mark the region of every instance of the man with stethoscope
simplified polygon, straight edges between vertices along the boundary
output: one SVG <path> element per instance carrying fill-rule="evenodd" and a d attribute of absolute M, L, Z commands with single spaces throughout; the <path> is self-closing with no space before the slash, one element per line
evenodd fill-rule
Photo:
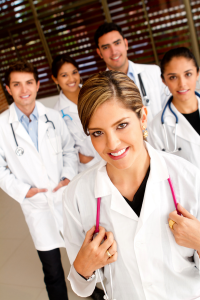
<path fill-rule="evenodd" d="M 65 123 L 57 112 L 51 109 L 44 107 L 41 103 L 35 102 L 36 97 L 39 86 L 37 71 L 30 63 L 20 61 L 10 66 L 6 74 L 6 86 L 7 90 L 14 100 L 14 102 L 7 111 L 1 114 L 0 119 L 0 187 L 11 197 L 20 203 L 35 246 L 43 266 L 44 275 L 44 279 L 50 300 L 55 300 L 59 299 L 68 300 L 66 285 L 60 257 L 59 247 L 64 247 L 64 243 L 62 235 L 63 230 L 62 207 L 62 193 L 63 189 L 78 172 L 77 156 L 74 147 L 74 141 L 69 132 Z"/>
<path fill-rule="evenodd" d="M 137 64 L 127 59 L 128 42 L 123 33 L 121 28 L 117 24 L 111 23 L 103 23 L 97 30 L 94 37 L 96 45 L 96 50 L 99 56 L 103 59 L 106 64 L 108 70 L 120 71 L 124 73 L 132 79 L 139 89 L 143 100 L 143 104 L 148 107 L 148 123 L 152 120 L 157 113 L 161 110 L 165 103 L 167 99 L 167 95 L 165 94 L 164 85 L 162 82 L 160 75 L 160 69 L 157 65 L 153 65 Z"/>

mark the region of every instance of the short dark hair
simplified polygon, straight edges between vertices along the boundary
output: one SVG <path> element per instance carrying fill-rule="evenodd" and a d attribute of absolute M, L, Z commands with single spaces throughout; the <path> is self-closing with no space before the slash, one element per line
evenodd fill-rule
<path fill-rule="evenodd" d="M 171 49 L 167 52 L 165 54 L 161 61 L 160 68 L 161 66 L 161 76 L 164 80 L 164 76 L 163 76 L 165 69 L 166 64 L 167 64 L 175 57 L 183 57 L 189 60 L 193 60 L 193 62 L 197 70 L 197 74 L 199 71 L 199 67 L 195 57 L 191 51 L 188 48 L 184 47 L 179 47 L 177 48 Z"/>
<path fill-rule="evenodd" d="M 78 70 L 78 65 L 76 61 L 68 55 L 64 54 L 63 55 L 59 55 L 55 57 L 52 63 L 52 73 L 55 78 L 57 78 L 58 73 L 61 67 L 66 63 L 70 63 L 76 67 Z"/>
<path fill-rule="evenodd" d="M 35 67 L 30 63 L 27 61 L 23 60 L 21 61 L 17 61 L 11 65 L 9 67 L 5 74 L 5 82 L 8 87 L 10 84 L 10 74 L 13 72 L 24 72 L 31 73 L 33 74 L 37 84 L 38 80 L 38 75 L 37 68 Z"/>
<path fill-rule="evenodd" d="M 97 48 L 99 48 L 98 43 L 99 38 L 105 34 L 113 31 L 118 31 L 123 38 L 124 40 L 124 35 L 122 31 L 121 27 L 114 23 L 109 23 L 105 22 L 104 24 L 100 25 L 98 29 L 96 31 L 94 37 L 95 43 Z"/>

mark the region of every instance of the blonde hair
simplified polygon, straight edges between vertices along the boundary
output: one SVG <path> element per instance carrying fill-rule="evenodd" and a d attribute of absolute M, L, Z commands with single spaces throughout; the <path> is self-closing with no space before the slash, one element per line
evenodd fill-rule
<path fill-rule="evenodd" d="M 78 99 L 78 111 L 79 115 L 83 128 L 84 132 L 88 135 L 88 126 L 91 118 L 97 108 L 102 104 L 107 101 L 114 99 L 122 103 L 126 108 L 131 110 L 135 112 L 139 119 L 142 117 L 142 109 L 143 105 L 141 96 L 139 91 L 137 87 L 134 83 L 128 76 L 121 72 L 113 71 L 105 71 L 94 75 L 87 80 L 80 91 Z"/>

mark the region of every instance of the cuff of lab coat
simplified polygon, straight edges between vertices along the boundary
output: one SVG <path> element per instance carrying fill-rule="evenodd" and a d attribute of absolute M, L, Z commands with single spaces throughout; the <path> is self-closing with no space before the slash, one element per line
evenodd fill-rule
<path fill-rule="evenodd" d="M 96 278 L 94 278 L 94 280 L 88 282 L 77 273 L 73 265 L 72 265 L 70 269 L 70 272 L 68 276 L 68 280 L 70 281 L 71 286 L 73 290 L 78 296 L 82 297 L 86 297 L 90 296 L 93 292 L 95 288 L 96 284 Z"/>
<path fill-rule="evenodd" d="M 200 274 L 200 258 L 197 252 L 198 251 L 195 251 L 194 256 L 194 261 L 196 266 L 199 271 Z"/>

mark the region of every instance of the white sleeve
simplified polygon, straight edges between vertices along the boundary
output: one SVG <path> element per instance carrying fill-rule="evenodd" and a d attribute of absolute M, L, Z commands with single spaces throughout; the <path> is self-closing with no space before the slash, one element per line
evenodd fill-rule
<path fill-rule="evenodd" d="M 61 124 L 61 136 L 62 140 L 63 160 L 63 168 L 61 176 L 61 178 L 64 177 L 70 180 L 72 180 L 74 177 L 78 172 L 78 161 L 77 152 L 74 146 L 75 146 L 75 142 L 69 131 L 69 130 L 64 120 L 59 115 Z"/>
<path fill-rule="evenodd" d="M 72 188 L 71 183 L 70 186 L 66 188 L 63 194 L 63 225 L 64 237 L 67 253 L 70 261 L 71 267 L 70 272 L 68 276 L 68 279 L 74 292 L 78 295 L 82 297 L 87 297 L 91 295 L 95 289 L 97 278 L 89 282 L 83 279 L 76 271 L 73 266 L 73 263 L 84 241 L 85 237 L 85 233 L 83 227 L 81 223 L 81 218 L 78 210 L 78 206 L 75 197 L 71 192 Z M 70 189 L 70 194 L 69 192 Z"/>
<path fill-rule="evenodd" d="M 199 275 L 200 273 L 200 258 L 197 252 L 198 251 L 195 251 L 194 256 L 194 260 L 196 268 L 199 270 Z"/>
<path fill-rule="evenodd" d="M 25 198 L 27 193 L 31 187 L 30 185 L 25 183 L 20 180 L 17 179 L 14 174 L 12 174 L 7 164 L 5 154 L 1 146 L 2 141 L 0 138 L 0 187 L 11 197 L 20 203 L 22 203 Z"/>

